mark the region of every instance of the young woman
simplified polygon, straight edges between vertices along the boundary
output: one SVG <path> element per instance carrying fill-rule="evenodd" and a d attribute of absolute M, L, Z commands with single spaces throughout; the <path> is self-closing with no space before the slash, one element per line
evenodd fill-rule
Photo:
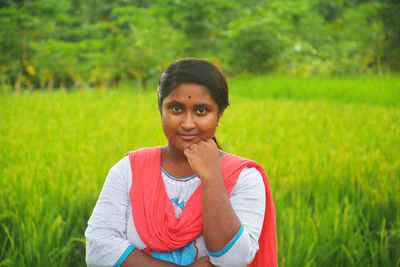
<path fill-rule="evenodd" d="M 268 180 L 262 167 L 256 162 L 227 153 L 220 149 L 215 138 L 215 133 L 225 109 L 229 104 L 228 88 L 224 75 L 217 67 L 208 61 L 197 59 L 181 59 L 170 65 L 159 79 L 158 100 L 164 134 L 169 142 L 166 146 L 140 149 L 129 153 L 110 170 L 85 232 L 86 240 L 86 261 L 89 266 L 177 266 L 182 265 L 203 266 L 277 266 L 275 212 Z"/>

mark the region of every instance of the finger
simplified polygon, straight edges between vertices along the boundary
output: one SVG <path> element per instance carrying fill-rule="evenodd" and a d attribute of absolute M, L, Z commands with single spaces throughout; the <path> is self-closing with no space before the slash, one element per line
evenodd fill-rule
<path fill-rule="evenodd" d="M 211 144 L 211 143 L 215 144 L 215 141 L 212 139 L 208 139 L 207 142 Z"/>
<path fill-rule="evenodd" d="M 199 145 L 204 146 L 208 145 L 208 140 L 203 141 L 205 140 L 201 141 L 199 144 Z"/>
<path fill-rule="evenodd" d="M 190 155 L 191 150 L 192 149 L 188 148 L 184 150 L 184 154 L 188 159 L 189 153 Z"/>
<path fill-rule="evenodd" d="M 195 148 L 199 145 L 195 144 L 192 144 L 190 147 L 191 150 L 197 149 Z"/>
<path fill-rule="evenodd" d="M 217 145 L 213 139 L 209 139 L 208 138 L 207 143 L 211 145 L 215 148 L 217 149 L 219 147 Z"/>

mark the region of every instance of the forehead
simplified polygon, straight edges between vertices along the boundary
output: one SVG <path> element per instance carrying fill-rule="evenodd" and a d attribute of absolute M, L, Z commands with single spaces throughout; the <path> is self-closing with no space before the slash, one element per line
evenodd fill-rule
<path fill-rule="evenodd" d="M 202 102 L 212 102 L 216 104 L 214 100 L 212 98 L 209 93 L 209 90 L 204 86 L 199 84 L 191 83 L 183 83 L 178 86 L 178 87 L 171 91 L 171 92 L 166 98 L 167 102 L 172 101 L 187 102 L 185 101 Z"/>

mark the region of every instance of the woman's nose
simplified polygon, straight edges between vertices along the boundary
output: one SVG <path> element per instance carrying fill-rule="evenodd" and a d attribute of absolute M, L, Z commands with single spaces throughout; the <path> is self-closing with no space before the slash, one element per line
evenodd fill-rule
<path fill-rule="evenodd" d="M 189 112 L 184 115 L 181 123 L 181 127 L 185 130 L 188 131 L 194 128 L 195 128 L 195 124 L 193 116 L 194 115 Z"/>

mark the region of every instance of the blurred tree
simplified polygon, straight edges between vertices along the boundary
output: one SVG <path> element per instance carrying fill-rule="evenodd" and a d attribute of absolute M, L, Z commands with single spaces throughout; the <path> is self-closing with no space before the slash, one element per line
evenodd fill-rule
<path fill-rule="evenodd" d="M 322 72 L 329 73 L 332 64 L 329 58 L 331 48 L 328 44 L 331 37 L 324 25 L 324 20 L 315 7 L 316 1 L 295 1 L 291 0 L 284 3 L 280 1 L 271 1 L 270 6 L 271 12 L 279 19 L 278 28 L 282 37 L 284 46 L 277 62 L 278 68 L 281 72 L 305 76 Z"/>
<path fill-rule="evenodd" d="M 380 11 L 381 18 L 384 26 L 383 30 L 386 46 L 382 49 L 384 49 L 384 59 L 387 63 L 389 68 L 395 70 L 400 71 L 400 1 L 396 0 L 383 0 L 383 5 Z"/>
<path fill-rule="evenodd" d="M 227 56 L 228 62 L 231 67 L 233 72 L 253 72 L 257 73 L 269 71 L 275 67 L 277 58 L 278 58 L 282 48 L 282 43 L 280 34 L 278 28 L 278 24 L 270 13 L 260 10 L 257 15 L 253 14 L 237 20 L 231 23 L 227 33 L 228 37 L 226 40 Z"/>
<path fill-rule="evenodd" d="M 166 65 L 178 57 L 187 56 L 205 57 L 219 64 L 230 73 L 279 71 L 298 75 L 356 73 L 371 71 L 380 73 L 400 69 L 400 2 L 395 0 L 289 0 L 284 2 L 277 0 L 235 0 L 202 0 L 117 0 L 113 1 L 99 0 L 54 0 L 17 1 L 2 0 L 0 6 L 0 86 L 19 90 L 23 87 L 39 88 L 94 86 L 109 87 L 117 83 L 136 82 L 138 88 L 155 79 Z"/>
<path fill-rule="evenodd" d="M 383 29 L 379 11 L 380 11 L 382 4 L 375 2 L 366 2 L 351 8 L 346 9 L 342 16 L 336 20 L 326 25 L 327 26 L 335 43 L 334 48 L 335 62 L 337 67 L 335 73 L 341 74 L 356 73 L 364 72 L 374 70 L 380 73 L 383 71 L 382 64 L 384 41 Z"/>
<path fill-rule="evenodd" d="M 37 25 L 37 20 L 32 20 L 29 16 L 26 8 L 24 7 L 18 8 L 17 5 L 10 5 L 9 7 L 0 9 L 0 24 L 2 25 L 0 28 L 0 50 L 1 80 L 3 84 L 7 82 L 13 85 L 17 91 L 19 91 L 23 82 L 27 82 L 26 77 L 27 73 L 26 68 L 30 66 L 29 60 L 32 54 L 32 52 L 29 47 L 29 42 L 36 36 L 35 28 Z"/>
<path fill-rule="evenodd" d="M 167 65 L 177 58 L 187 45 L 184 40 L 183 35 L 180 31 L 176 30 L 169 25 L 165 18 L 158 16 L 159 10 L 158 5 L 147 9 L 143 8 L 134 7 L 114 8 L 112 16 L 115 21 L 115 27 L 109 38 L 109 43 L 113 45 L 110 47 L 113 51 L 114 64 L 119 73 L 117 78 L 123 80 L 131 78 L 135 79 L 138 88 L 142 87 L 148 79 L 154 79 L 163 69 Z"/>
<path fill-rule="evenodd" d="M 185 34 L 188 44 L 185 48 L 186 55 L 195 56 L 200 56 L 206 53 L 219 53 L 223 49 L 221 46 L 222 42 L 220 40 L 222 31 L 226 29 L 229 22 L 236 19 L 237 9 L 240 10 L 240 6 L 233 1 L 225 0 L 205 0 L 201 1 L 191 0 L 166 0 L 162 1 L 159 1 L 159 14 L 166 18 L 173 27 L 181 31 Z"/>

